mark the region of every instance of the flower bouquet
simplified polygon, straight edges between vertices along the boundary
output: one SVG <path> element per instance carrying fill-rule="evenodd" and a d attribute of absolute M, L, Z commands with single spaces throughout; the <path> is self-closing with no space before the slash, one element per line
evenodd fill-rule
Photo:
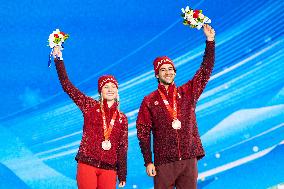
<path fill-rule="evenodd" d="M 48 67 L 52 66 L 51 65 L 51 59 L 54 47 L 56 46 L 60 46 L 61 51 L 62 50 L 64 49 L 63 44 L 69 37 L 69 35 L 63 32 L 62 32 L 58 29 L 56 29 L 56 30 L 52 32 L 49 36 L 48 41 L 48 46 L 52 49 L 49 56 Z"/>
<path fill-rule="evenodd" d="M 211 20 L 202 13 L 202 10 L 194 10 L 188 6 L 184 9 L 184 8 L 181 9 L 182 13 L 183 20 L 183 24 L 186 25 L 190 26 L 192 28 L 197 28 L 198 30 L 201 29 L 204 24 L 211 23 Z"/>

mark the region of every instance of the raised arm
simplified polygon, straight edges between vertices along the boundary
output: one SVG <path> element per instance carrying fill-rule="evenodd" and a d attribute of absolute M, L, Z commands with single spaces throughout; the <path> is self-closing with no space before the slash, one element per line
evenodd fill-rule
<path fill-rule="evenodd" d="M 54 60 L 56 67 L 57 72 L 59 80 L 63 89 L 70 97 L 81 110 L 83 111 L 90 105 L 95 103 L 95 100 L 90 97 L 87 96 L 74 86 L 69 79 L 65 68 L 63 60 L 60 60 L 56 58 Z M 57 49 L 55 49 L 53 55 L 55 57 L 62 57 L 62 54 L 59 48 Z"/>
<path fill-rule="evenodd" d="M 204 33 L 207 37 L 206 44 L 205 52 L 203 57 L 203 61 L 199 69 L 195 74 L 193 78 L 190 82 L 190 86 L 193 93 L 193 99 L 195 103 L 196 103 L 203 91 L 210 78 L 214 66 L 215 56 L 215 33 L 214 29 L 210 26 L 208 25 L 204 25 Z"/>

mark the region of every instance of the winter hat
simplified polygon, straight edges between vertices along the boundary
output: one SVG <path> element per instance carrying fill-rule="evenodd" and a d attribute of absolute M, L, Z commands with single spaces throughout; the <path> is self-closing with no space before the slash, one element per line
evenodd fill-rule
<path fill-rule="evenodd" d="M 106 83 L 111 82 L 116 85 L 117 89 L 118 87 L 118 83 L 114 76 L 110 75 L 103 75 L 105 76 L 101 76 L 98 81 L 98 90 L 99 94 L 100 94 L 103 87 Z"/>
<path fill-rule="evenodd" d="M 166 56 L 160 56 L 162 57 L 157 57 L 154 61 L 153 63 L 154 67 L 155 75 L 158 75 L 160 67 L 164 64 L 171 64 L 173 66 L 175 73 L 176 71 L 173 61 L 168 57 Z"/>

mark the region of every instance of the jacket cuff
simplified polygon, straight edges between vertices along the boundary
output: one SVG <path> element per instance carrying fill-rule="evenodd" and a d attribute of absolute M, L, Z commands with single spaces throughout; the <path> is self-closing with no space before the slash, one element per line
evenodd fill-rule
<path fill-rule="evenodd" d="M 56 58 L 54 60 L 55 63 L 63 62 L 64 61 Z"/>
<path fill-rule="evenodd" d="M 122 175 L 118 174 L 118 178 L 119 182 L 125 181 L 126 183 L 126 175 Z"/>
<path fill-rule="evenodd" d="M 210 41 L 206 40 L 206 44 L 215 44 L 215 39 L 212 41 Z"/>

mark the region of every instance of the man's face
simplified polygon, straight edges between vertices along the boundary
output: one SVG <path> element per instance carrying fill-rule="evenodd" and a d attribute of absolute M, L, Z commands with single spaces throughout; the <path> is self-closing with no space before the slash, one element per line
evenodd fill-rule
<path fill-rule="evenodd" d="M 174 68 L 171 64 L 164 64 L 160 67 L 158 75 L 155 76 L 159 79 L 159 80 L 161 84 L 168 85 L 170 85 L 174 80 L 176 74 Z"/>
<path fill-rule="evenodd" d="M 106 99 L 108 101 L 113 101 L 116 97 L 117 99 L 118 90 L 116 86 L 116 85 L 111 82 L 107 83 L 102 87 L 102 91 L 101 89 L 103 99 Z"/>

